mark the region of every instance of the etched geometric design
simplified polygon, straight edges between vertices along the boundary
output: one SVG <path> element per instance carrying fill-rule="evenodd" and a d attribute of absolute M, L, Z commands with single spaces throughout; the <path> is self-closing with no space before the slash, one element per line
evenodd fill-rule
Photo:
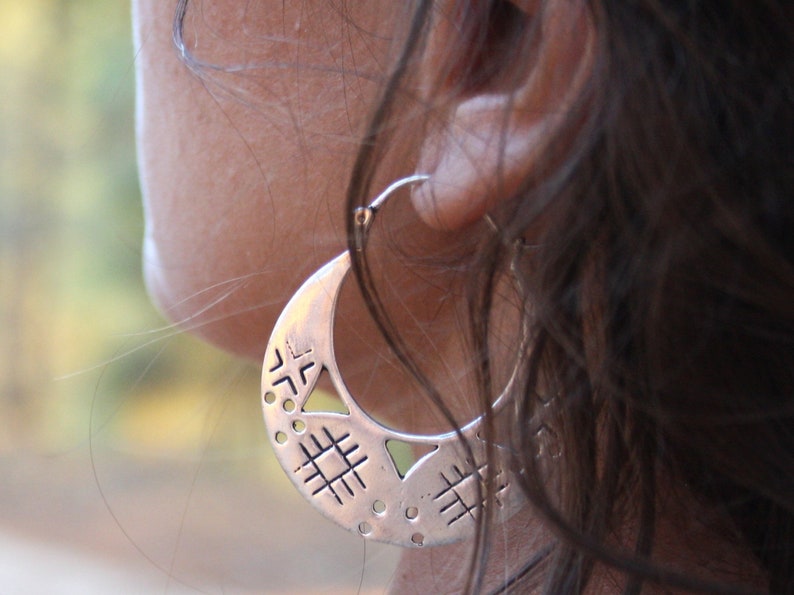
<path fill-rule="evenodd" d="M 298 396 L 298 388 L 295 380 L 299 380 L 302 386 L 306 386 L 308 382 L 306 373 L 317 364 L 313 361 L 307 359 L 302 362 L 297 361 L 314 351 L 310 348 L 299 354 L 295 354 L 287 342 L 286 347 L 290 357 L 286 362 L 279 348 L 275 349 L 276 364 L 268 371 L 272 374 L 280 371 L 279 377 L 271 383 L 273 387 L 286 383 L 288 385 L 293 396 Z"/>
<path fill-rule="evenodd" d="M 342 496 L 355 497 L 354 489 L 357 483 L 362 490 L 366 490 L 366 485 L 356 469 L 362 465 L 369 459 L 366 455 L 360 454 L 355 459 L 359 444 L 346 445 L 350 436 L 349 432 L 339 437 L 334 437 L 328 429 L 323 427 L 322 432 L 326 440 L 322 441 L 315 435 L 310 435 L 309 439 L 313 447 L 311 451 L 301 442 L 300 447 L 305 456 L 305 461 L 294 471 L 308 473 L 303 482 L 308 485 L 313 482 L 316 486 L 311 495 L 315 496 L 325 491 L 329 492 L 339 504 L 343 505 Z"/>
<path fill-rule="evenodd" d="M 482 465 L 474 472 L 463 473 L 457 465 L 453 465 L 452 469 L 456 477 L 448 478 L 444 473 L 440 473 L 446 487 L 434 497 L 435 501 L 442 500 L 439 512 L 442 516 L 446 516 L 448 527 L 465 518 L 476 519 L 476 512 L 485 505 L 485 500 L 478 503 L 467 503 L 461 494 L 474 481 L 482 481 L 487 465 Z M 504 505 L 498 496 L 509 486 L 507 482 L 501 484 L 497 483 L 493 501 L 500 507 Z M 500 470 L 497 474 L 497 479 L 503 474 Z"/>

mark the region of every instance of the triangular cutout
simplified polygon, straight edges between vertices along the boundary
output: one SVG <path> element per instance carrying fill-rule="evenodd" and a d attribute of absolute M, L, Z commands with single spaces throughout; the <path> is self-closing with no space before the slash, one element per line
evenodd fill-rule
<path fill-rule="evenodd" d="M 337 413 L 349 415 L 350 411 L 338 395 L 333 389 L 333 385 L 330 379 L 330 375 L 325 367 L 323 367 L 315 387 L 303 404 L 302 411 L 306 413 Z M 324 388 L 316 388 L 321 385 Z"/>
<path fill-rule="evenodd" d="M 395 470 L 401 479 L 405 478 L 412 468 L 426 456 L 431 453 L 437 450 L 437 446 L 430 445 L 412 444 L 399 440 L 394 439 L 386 441 L 385 446 L 394 466 Z"/>

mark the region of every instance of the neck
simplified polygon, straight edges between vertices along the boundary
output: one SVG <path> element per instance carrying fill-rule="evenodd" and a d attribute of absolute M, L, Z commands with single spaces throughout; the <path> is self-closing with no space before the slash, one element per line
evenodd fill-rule
<path fill-rule="evenodd" d="M 761 591 L 767 588 L 765 575 L 748 549 L 738 541 L 729 523 L 691 497 L 661 496 L 653 550 L 653 562 L 659 566 L 698 580 Z M 450 593 L 464 593 L 472 562 L 472 549 L 469 543 L 464 542 L 435 548 L 404 550 L 389 591 L 401 594 Z M 487 593 L 498 590 L 542 550 L 553 543 L 554 537 L 528 505 L 503 525 L 498 525 L 492 533 L 491 545 L 481 591 Z M 625 575 L 603 564 L 597 563 L 585 593 L 593 595 L 604 595 L 622 592 L 626 584 Z M 642 592 L 647 595 L 678 593 L 667 587 L 646 583 Z M 622 530 L 617 532 L 611 545 L 626 548 L 620 537 L 634 534 L 632 523 L 628 521 Z M 522 587 L 520 592 L 542 592 L 543 578 L 542 574 L 532 590 Z"/>

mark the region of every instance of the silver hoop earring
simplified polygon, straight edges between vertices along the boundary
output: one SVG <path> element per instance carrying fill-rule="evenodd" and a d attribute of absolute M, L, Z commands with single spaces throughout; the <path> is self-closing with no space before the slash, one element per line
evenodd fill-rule
<path fill-rule="evenodd" d="M 327 518 L 366 538 L 407 547 L 433 546 L 458 541 L 473 535 L 485 502 L 491 503 L 493 516 L 504 521 L 522 506 L 523 495 L 511 476 L 502 449 L 494 447 L 498 455 L 486 463 L 486 444 L 480 439 L 482 417 L 470 422 L 459 431 L 429 436 L 399 432 L 382 425 L 361 409 L 346 387 L 334 356 L 333 325 L 340 287 L 350 267 L 350 255 L 345 251 L 312 275 L 290 300 L 277 321 L 265 352 L 262 376 L 262 403 L 267 432 L 281 466 L 301 494 Z M 425 180 L 428 176 L 413 176 L 395 182 L 368 206 L 355 211 L 356 247 L 361 248 L 378 208 L 399 188 Z M 342 412 L 306 410 L 306 404 L 322 371 L 326 370 L 346 410 Z M 394 443 L 425 452 L 409 469 L 401 468 L 392 453 Z M 484 480 L 488 463 L 497 466 L 491 472 L 494 492 L 485 499 Z M 494 414 L 505 409 L 512 379 L 500 397 L 493 403 Z"/>

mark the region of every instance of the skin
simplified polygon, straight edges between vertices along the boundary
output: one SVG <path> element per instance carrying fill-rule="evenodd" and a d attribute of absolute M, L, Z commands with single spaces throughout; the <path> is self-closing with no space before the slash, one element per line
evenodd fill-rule
<path fill-rule="evenodd" d="M 368 35 L 342 35 L 343 22 L 328 2 L 284 3 L 284 10 L 256 12 L 257 30 L 252 30 L 242 4 L 229 1 L 207 3 L 203 21 L 198 7 L 189 14 L 186 36 L 200 38 L 199 58 L 215 65 L 272 64 L 238 77 L 210 72 L 204 82 L 184 66 L 171 42 L 174 2 L 133 1 L 138 47 L 138 137 L 147 229 L 143 251 L 146 280 L 151 296 L 168 318 L 184 324 L 221 348 L 258 360 L 262 355 L 269 332 L 287 299 L 305 278 L 344 247 L 342 200 L 364 118 L 378 88 L 373 82 L 341 68 L 381 75 L 390 48 Z M 392 2 L 368 2 L 353 14 L 355 21 L 390 31 Z M 333 23 L 338 39 L 311 43 L 323 23 Z M 273 33 L 275 40 L 261 39 Z"/>
<path fill-rule="evenodd" d="M 144 270 L 149 293 L 165 316 L 223 349 L 259 361 L 277 316 L 291 295 L 311 273 L 344 249 L 344 192 L 365 118 L 378 90 L 377 81 L 393 58 L 389 42 L 345 30 L 336 11 L 328 1 L 283 3 L 284 10 L 258 12 L 255 32 L 235 0 L 206 2 L 206 23 L 197 23 L 199 8 L 189 14 L 185 38 L 200 37 L 199 59 L 218 65 L 286 63 L 289 67 L 252 70 L 242 78 L 210 72 L 204 81 L 184 66 L 171 42 L 172 3 L 155 0 L 134 0 L 133 9 L 137 47 L 139 157 L 146 219 Z M 342 294 L 340 318 L 356 321 L 339 329 L 335 340 L 346 382 L 353 390 L 372 385 L 374 375 L 381 386 L 401 388 L 401 400 L 390 405 L 367 400 L 370 392 L 360 390 L 367 411 L 378 410 L 397 425 L 413 431 L 437 431 L 425 408 L 415 406 L 406 376 L 388 361 L 356 294 Z M 459 312 L 440 308 L 444 295 L 416 282 L 416 271 L 394 267 L 392 257 L 382 275 L 390 280 L 384 291 L 401 295 L 395 312 L 403 330 L 420 327 L 431 377 L 441 385 L 460 387 L 464 380 L 436 370 L 454 370 L 460 347 L 447 344 Z M 424 585 L 460 585 L 462 564 L 468 548 L 465 544 L 434 549 L 428 556 L 408 554 L 393 582 L 395 592 L 410 592 Z M 389 206 L 389 233 L 409 234 L 408 242 L 418 254 L 434 253 L 461 242 L 452 234 L 424 227 L 407 198 Z M 385 0 L 350 4 L 353 21 L 386 39 L 394 35 L 397 3 Z M 538 521 L 526 513 L 515 517 L 497 548 L 497 561 L 507 548 L 515 562 L 528 552 L 528 524 L 538 533 Z M 379 166 L 383 179 L 374 183 L 376 189 L 413 172 L 417 159 L 408 152 Z M 285 30 L 299 39 L 273 42 L 255 37 Z M 323 39 L 316 52 L 311 49 L 320 30 L 333 31 L 338 37 Z M 339 72 L 340 64 L 370 75 L 366 78 Z M 373 260 L 377 260 L 377 237 L 373 237 Z M 495 569 L 497 583 L 505 569 Z M 366 372 L 359 373 L 355 363 L 361 362 Z M 468 415 L 462 398 L 457 407 Z"/>
<path fill-rule="evenodd" d="M 139 159 L 146 220 L 143 265 L 151 298 L 169 320 L 228 351 L 260 362 L 274 323 L 289 298 L 315 270 L 345 249 L 345 190 L 367 117 L 399 42 L 400 7 L 389 1 L 354 3 L 343 20 L 333 2 L 276 3 L 280 9 L 245 13 L 245 6 L 231 1 L 196 3 L 186 19 L 185 40 L 199 39 L 196 58 L 214 65 L 249 67 L 237 75 L 205 69 L 203 77 L 185 67 L 171 41 L 172 2 L 133 1 L 137 45 L 141 48 L 137 58 Z M 371 257 L 378 267 L 395 321 L 413 337 L 412 346 L 434 380 L 461 393 L 463 380 L 453 363 L 461 358 L 461 342 L 449 340 L 459 314 L 440 289 L 451 274 L 442 267 L 432 271 L 433 281 L 416 282 L 430 275 L 392 257 L 379 260 L 392 236 L 399 236 L 414 254 L 431 255 L 461 243 L 450 233 L 427 233 L 406 195 L 393 200 L 382 218 L 386 228 L 372 228 Z M 438 431 L 437 416 L 428 417 L 411 405 L 422 397 L 390 355 L 351 284 L 345 284 L 337 318 L 335 343 L 346 382 L 367 406 L 405 430 Z M 394 180 L 412 174 L 416 165 L 413 152 L 400 150 L 383 161 L 373 187 L 379 191 Z M 402 402 L 372 394 L 368 388 L 374 384 L 401 388 Z M 408 135 L 405 145 L 417 142 Z"/>
<path fill-rule="evenodd" d="M 402 3 L 385 0 L 346 3 L 345 19 L 328 0 L 254 3 L 251 13 L 237 0 L 198 1 L 186 18 L 185 41 L 199 61 L 236 70 L 228 73 L 206 67 L 199 76 L 184 65 L 170 40 L 174 3 L 160 0 L 133 0 L 137 56 L 139 159 L 147 225 L 144 246 L 144 275 L 154 302 L 169 319 L 227 351 L 259 360 L 282 307 L 308 276 L 345 248 L 345 190 L 366 118 L 401 40 Z M 405 259 L 396 259 L 387 238 L 399 238 L 399 245 L 415 255 L 445 257 L 484 229 L 477 226 L 484 213 L 499 206 L 501 196 L 488 182 L 499 165 L 506 191 L 530 171 L 534 158 L 553 135 L 558 109 L 576 92 L 589 65 L 592 29 L 574 3 L 560 2 L 543 16 L 544 37 L 560 41 L 543 46 L 535 73 L 513 91 L 514 114 L 507 120 L 501 116 L 507 96 L 488 90 L 446 106 L 445 127 L 420 138 L 409 125 L 392 152 L 379 164 L 376 190 L 416 170 L 433 175 L 432 182 L 414 190 L 413 200 L 390 201 L 384 230 L 373 230 L 372 257 L 388 308 L 430 379 L 444 394 L 457 395 L 452 405 L 464 419 L 475 411 L 466 397 L 470 383 L 459 339 L 461 312 L 440 288 L 456 285 L 453 266 L 424 270 Z M 438 431 L 406 375 L 391 361 L 354 288 L 346 288 L 341 300 L 334 343 L 345 380 L 365 408 L 410 431 Z M 739 572 L 757 584 L 763 583 L 741 547 L 727 547 L 706 530 L 697 531 L 698 508 L 679 496 L 660 505 L 659 556 L 682 571 L 696 571 L 718 579 Z M 454 592 L 460 590 L 467 544 L 406 552 L 393 582 L 395 593 Z M 495 586 L 549 536 L 527 507 L 497 532 L 486 583 Z M 422 73 L 429 81 L 455 27 L 436 26 Z M 620 580 L 600 566 L 593 582 L 594 592 L 614 592 Z M 702 554 L 719 548 L 724 565 L 714 570 Z M 492 139 L 506 139 L 507 159 L 501 163 L 493 156 L 501 144 Z M 441 25 L 455 3 L 439 2 Z M 526 1 L 517 7 L 529 14 L 537 5 Z"/>

